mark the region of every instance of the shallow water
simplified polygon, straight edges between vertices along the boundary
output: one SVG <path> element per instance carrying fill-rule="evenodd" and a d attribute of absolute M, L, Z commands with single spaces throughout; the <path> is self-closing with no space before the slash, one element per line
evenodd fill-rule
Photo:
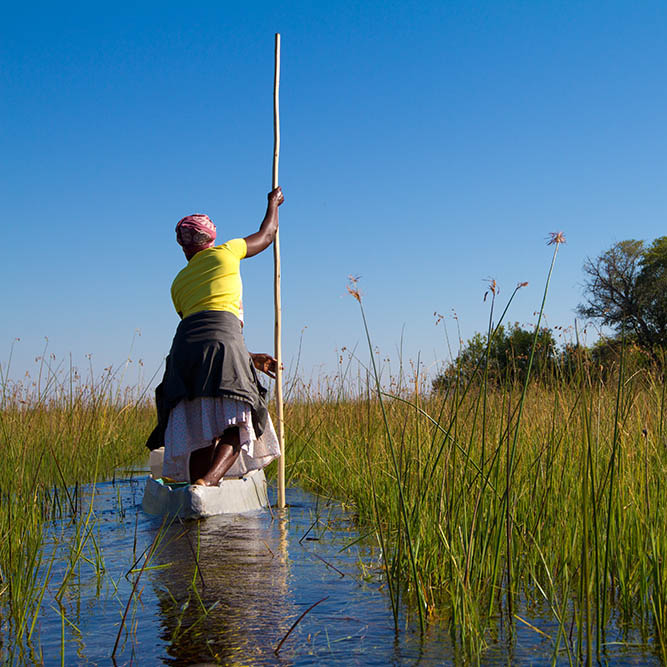
<path fill-rule="evenodd" d="M 59 664 L 64 646 L 65 664 L 109 663 L 126 605 L 128 609 L 116 654 L 118 664 L 185 664 L 210 663 L 268 665 L 353 664 L 378 665 L 416 663 L 424 660 L 431 664 L 451 661 L 444 635 L 423 644 L 410 626 L 395 642 L 391 610 L 377 566 L 380 553 L 365 541 L 348 546 L 360 536 L 340 506 L 294 488 L 287 491 L 288 508 L 282 518 L 267 511 L 235 516 L 220 516 L 163 527 L 160 520 L 144 514 L 140 506 L 145 478 L 135 477 L 96 485 L 93 511 L 98 520 L 82 552 L 90 562 L 80 561 L 59 606 L 52 598 L 42 606 L 34 659 L 38 662 L 40 652 L 46 664 Z M 52 569 L 52 581 L 59 583 L 65 575 L 75 527 L 67 522 L 53 522 L 48 531 L 60 544 L 58 558 Z M 157 537 L 159 543 L 148 567 L 140 576 L 137 592 L 128 606 L 134 581 L 144 561 L 142 555 Z M 299 616 L 312 604 L 320 601 L 285 640 L 277 653 L 276 648 Z M 79 531 L 87 511 L 85 499 Z M 55 596 L 56 585 L 48 593 Z"/>
<path fill-rule="evenodd" d="M 32 656 L 24 655 L 21 661 L 60 665 L 64 653 L 64 664 L 108 664 L 118 638 L 117 664 L 337 665 L 460 664 L 464 661 L 452 650 L 448 634 L 433 627 L 421 641 L 414 625 L 401 618 L 401 632 L 396 637 L 389 600 L 380 577 L 380 553 L 373 538 L 363 539 L 340 505 L 293 488 L 287 490 L 288 509 L 281 515 L 265 512 L 212 518 L 163 526 L 160 520 L 142 513 L 141 502 L 145 477 L 129 475 L 95 486 L 92 521 L 85 525 L 93 488 L 84 489 L 79 521 L 51 521 L 48 530 L 57 547 L 49 587 L 38 622 Z M 483 654 L 483 664 L 549 664 L 552 651 L 551 641 L 518 622 L 511 647 L 501 637 Z M 613 664 L 660 664 L 641 649 L 620 648 L 608 657 Z M 59 604 L 56 598 L 58 587 L 78 553 L 75 531 L 88 536 Z M 544 632 L 556 634 L 548 623 L 536 621 L 544 612 L 534 608 L 527 618 Z M 153 542 L 158 546 L 143 572 L 139 573 Z M 288 636 L 288 631 L 304 611 L 317 602 Z M 567 665 L 566 653 L 558 659 Z"/>

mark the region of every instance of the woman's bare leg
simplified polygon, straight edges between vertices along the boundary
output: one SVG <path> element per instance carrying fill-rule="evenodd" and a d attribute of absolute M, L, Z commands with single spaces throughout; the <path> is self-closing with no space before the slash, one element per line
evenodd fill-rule
<path fill-rule="evenodd" d="M 212 457 L 208 459 L 209 463 L 208 469 L 203 475 L 197 476 L 193 476 L 192 459 L 191 455 L 191 479 L 195 479 L 194 484 L 209 486 L 215 486 L 238 458 L 240 450 L 240 439 L 238 427 L 231 427 L 226 430 L 218 440 L 216 444 L 205 450 L 213 450 Z"/>
<path fill-rule="evenodd" d="M 207 474 L 210 469 L 213 462 L 213 458 L 215 453 L 215 441 L 214 443 L 206 447 L 198 449 L 192 452 L 190 456 L 189 467 L 190 479 L 191 483 Z"/>

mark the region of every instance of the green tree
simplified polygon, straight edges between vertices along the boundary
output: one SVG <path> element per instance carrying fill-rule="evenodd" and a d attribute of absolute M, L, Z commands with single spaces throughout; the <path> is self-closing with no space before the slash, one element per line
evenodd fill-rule
<path fill-rule="evenodd" d="M 664 347 L 667 343 L 667 235 L 655 240 L 644 253 L 641 264 L 641 269 L 638 279 L 638 292 L 640 300 L 640 308 L 648 324 L 649 330 L 654 337 L 655 343 Z"/>
<path fill-rule="evenodd" d="M 637 344 L 657 359 L 657 348 L 667 346 L 667 235 L 654 240 L 649 247 L 643 241 L 629 240 L 618 242 L 594 260 L 588 259 L 583 268 L 585 275 L 584 294 L 585 302 L 578 307 L 578 313 L 613 329 L 618 333 L 625 331 L 631 334 Z"/>
<path fill-rule="evenodd" d="M 507 327 L 500 325 L 488 345 L 486 335 L 477 332 L 464 346 L 455 361 L 444 369 L 432 382 L 433 389 L 437 391 L 444 390 L 459 379 L 466 382 L 475 376 L 481 380 L 486 368 L 488 380 L 495 383 L 501 382 L 507 379 L 511 381 L 524 381 L 527 370 L 535 331 L 522 328 L 517 322 Z M 543 328 L 539 330 L 531 374 L 538 377 L 552 370 L 556 359 L 556 344 L 550 329 Z"/>

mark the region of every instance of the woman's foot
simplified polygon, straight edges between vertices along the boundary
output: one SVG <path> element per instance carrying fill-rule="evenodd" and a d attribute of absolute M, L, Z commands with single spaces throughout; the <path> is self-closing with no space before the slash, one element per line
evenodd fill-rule
<path fill-rule="evenodd" d="M 195 481 L 192 485 L 210 487 L 215 486 L 219 486 L 220 482 L 216 483 L 216 484 L 208 482 L 205 478 L 200 478 Z"/>

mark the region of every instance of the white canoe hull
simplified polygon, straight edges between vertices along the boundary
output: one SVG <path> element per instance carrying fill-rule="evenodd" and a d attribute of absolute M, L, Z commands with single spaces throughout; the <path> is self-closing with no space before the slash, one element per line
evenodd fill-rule
<path fill-rule="evenodd" d="M 165 515 L 182 518 L 199 518 L 223 514 L 250 512 L 268 507 L 267 484 L 263 470 L 252 471 L 241 478 L 224 478 L 219 487 L 209 487 L 189 485 L 170 487 L 157 479 L 161 476 L 162 453 L 159 449 L 151 454 L 151 476 L 147 479 L 142 502 L 142 508 L 147 513 L 161 516 Z"/>
<path fill-rule="evenodd" d="M 190 485 L 172 488 L 159 482 L 151 476 L 147 479 L 142 502 L 142 507 L 145 512 L 155 515 L 166 515 L 183 518 L 201 518 L 221 514 L 242 513 L 262 509 L 268 507 L 267 485 L 263 471 L 259 470 L 237 479 L 226 479 L 217 487 L 209 487 Z"/>

